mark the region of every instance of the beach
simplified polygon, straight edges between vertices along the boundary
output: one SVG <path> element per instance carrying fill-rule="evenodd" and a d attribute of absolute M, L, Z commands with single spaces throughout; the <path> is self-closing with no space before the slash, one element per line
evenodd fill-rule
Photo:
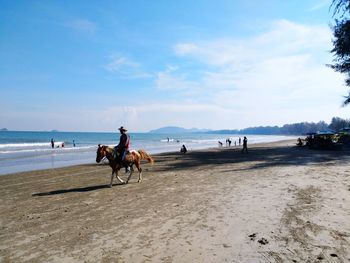
<path fill-rule="evenodd" d="M 103 132 L 45 132 L 7 131 L 5 132 L 0 132 L 0 175 L 46 169 L 65 167 L 83 164 L 88 164 L 95 159 L 98 144 L 116 146 L 119 141 L 120 133 Z M 232 146 L 239 143 L 239 138 L 243 139 L 243 135 L 237 134 L 184 133 L 149 133 L 130 133 L 131 141 L 130 149 L 143 149 L 152 154 L 179 151 L 182 145 L 186 145 L 188 150 L 196 150 L 217 147 L 219 141 L 224 143 L 229 137 L 232 141 Z M 296 136 L 276 135 L 249 135 L 249 143 L 252 144 L 285 140 L 290 139 L 296 139 Z M 50 139 L 54 140 L 54 148 L 51 147 Z"/>
<path fill-rule="evenodd" d="M 157 154 L 154 165 L 143 163 L 143 181 L 138 183 L 136 170 L 127 185 L 119 185 L 115 178 L 113 188 L 108 187 L 111 171 L 108 165 L 91 163 L 82 165 L 12 174 L 0 176 L 1 195 L 0 200 L 0 262 L 350 262 L 350 151 L 318 151 L 295 147 L 296 140 L 274 142 L 249 145 L 249 153 L 242 155 L 240 147 L 194 150 L 182 155 L 178 152 Z M 127 178 L 121 170 L 122 178 Z"/>

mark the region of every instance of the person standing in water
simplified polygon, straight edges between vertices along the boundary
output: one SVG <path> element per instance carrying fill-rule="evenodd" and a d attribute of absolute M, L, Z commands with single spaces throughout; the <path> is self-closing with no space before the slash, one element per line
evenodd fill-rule
<path fill-rule="evenodd" d="M 54 148 L 54 141 L 52 137 L 51 142 L 51 147 Z"/>

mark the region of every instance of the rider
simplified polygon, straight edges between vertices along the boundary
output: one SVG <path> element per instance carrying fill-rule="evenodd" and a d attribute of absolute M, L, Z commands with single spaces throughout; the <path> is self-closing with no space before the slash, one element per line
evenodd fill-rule
<path fill-rule="evenodd" d="M 123 163 L 126 168 L 126 170 L 129 170 L 130 168 L 124 161 L 124 159 L 129 149 L 130 141 L 130 137 L 126 132 L 128 131 L 122 126 L 117 130 L 119 130 L 121 134 L 119 144 L 115 147 L 115 151 L 119 153 L 118 157 L 117 155 L 116 157 Z"/>

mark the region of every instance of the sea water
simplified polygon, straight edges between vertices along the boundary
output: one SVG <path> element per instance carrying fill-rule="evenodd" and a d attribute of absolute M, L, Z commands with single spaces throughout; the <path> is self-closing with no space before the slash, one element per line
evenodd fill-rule
<path fill-rule="evenodd" d="M 46 169 L 61 167 L 80 164 L 95 163 L 97 144 L 103 144 L 112 146 L 118 144 L 119 140 L 120 134 L 116 133 L 76 132 L 36 132 L 14 131 L 0 131 L 0 175 L 33 170 Z M 190 133 L 176 134 L 135 133 L 134 133 L 130 133 L 131 141 L 131 149 L 143 149 L 152 154 L 167 152 L 179 151 L 183 143 L 189 151 L 196 149 L 203 149 L 207 148 L 218 147 L 218 141 L 222 141 L 224 148 L 226 139 L 230 138 L 232 142 L 231 147 L 233 147 L 235 140 L 238 146 L 238 140 L 240 136 L 242 140 L 244 135 L 226 134 Z M 248 135 L 248 145 L 263 142 L 270 142 L 294 138 L 289 136 Z M 54 149 L 51 146 L 51 138 L 55 141 Z"/>

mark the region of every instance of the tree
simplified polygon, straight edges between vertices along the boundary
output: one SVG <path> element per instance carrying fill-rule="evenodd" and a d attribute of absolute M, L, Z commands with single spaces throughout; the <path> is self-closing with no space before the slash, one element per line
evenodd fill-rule
<path fill-rule="evenodd" d="M 332 42 L 334 47 L 331 51 L 334 55 L 334 64 L 329 66 L 335 70 L 335 71 L 346 74 L 346 78 L 345 81 L 346 85 L 350 87 L 350 0 L 333 0 L 331 7 L 334 9 L 333 17 L 338 17 L 335 20 L 335 24 L 332 29 L 334 38 Z M 345 98 L 344 105 L 350 104 L 350 92 Z"/>
<path fill-rule="evenodd" d="M 333 117 L 329 126 L 330 129 L 336 131 L 337 133 L 341 129 L 349 127 L 350 123 L 350 120 L 343 119 L 338 117 Z"/>

